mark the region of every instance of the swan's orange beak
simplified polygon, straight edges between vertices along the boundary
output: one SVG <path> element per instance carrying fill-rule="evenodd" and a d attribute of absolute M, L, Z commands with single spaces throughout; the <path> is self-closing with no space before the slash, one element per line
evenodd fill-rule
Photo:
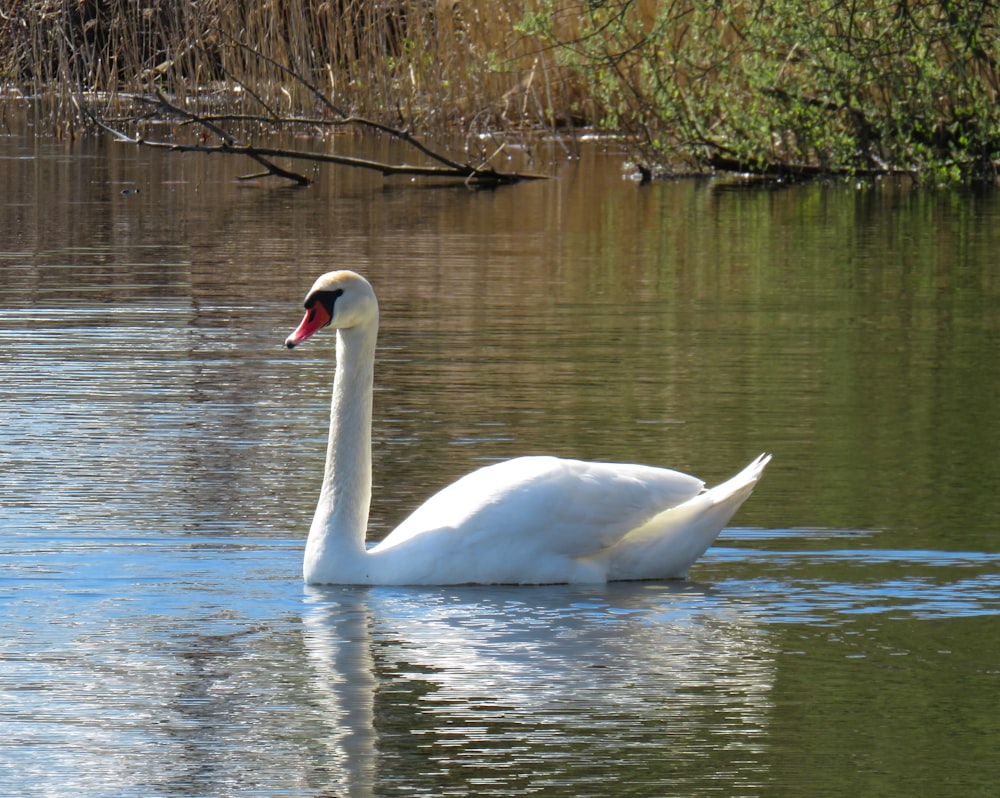
<path fill-rule="evenodd" d="M 322 302 L 316 302 L 307 309 L 304 317 L 299 325 L 285 340 L 286 347 L 290 349 L 305 341 L 323 327 L 330 323 L 331 317 Z"/>

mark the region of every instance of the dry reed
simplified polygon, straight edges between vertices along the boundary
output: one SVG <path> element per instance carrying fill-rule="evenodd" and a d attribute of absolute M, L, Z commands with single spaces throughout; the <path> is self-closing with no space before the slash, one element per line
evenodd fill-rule
<path fill-rule="evenodd" d="M 575 89 L 550 54 L 530 38 L 515 33 L 524 5 L 510 0 L 485 4 L 455 0 L 268 0 L 252 3 L 233 3 L 228 0 L 144 0 L 16 0 L 0 17 L 0 84 L 7 96 L 31 96 L 53 124 L 78 118 L 75 105 L 80 96 L 109 116 L 129 94 L 158 90 L 179 100 L 217 100 L 229 109 L 275 116 L 314 114 L 322 109 L 309 85 L 319 89 L 342 115 L 360 115 L 394 124 L 403 123 L 426 130 L 493 128 L 497 126 L 556 124 L 577 116 Z"/>

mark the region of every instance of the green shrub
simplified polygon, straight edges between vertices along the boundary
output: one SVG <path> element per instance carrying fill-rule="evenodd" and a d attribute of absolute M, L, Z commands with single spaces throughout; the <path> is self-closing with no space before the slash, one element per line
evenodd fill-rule
<path fill-rule="evenodd" d="M 1000 148 L 1000 21 L 995 3 L 982 0 L 961 3 L 935 0 L 811 0 L 759 0 L 755 2 L 603 0 L 584 2 L 571 35 L 560 35 L 551 21 L 559 17 L 559 0 L 547 0 L 545 8 L 526 16 L 522 29 L 557 50 L 561 61 L 585 78 L 589 95 L 602 105 L 601 124 L 634 134 L 646 161 L 698 169 L 724 168 L 789 174 L 902 172 L 930 178 L 993 177 Z"/>

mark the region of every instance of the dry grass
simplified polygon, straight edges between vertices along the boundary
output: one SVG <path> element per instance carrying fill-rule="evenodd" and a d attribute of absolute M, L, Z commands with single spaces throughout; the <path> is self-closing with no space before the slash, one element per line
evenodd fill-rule
<path fill-rule="evenodd" d="M 473 129 L 523 125 L 554 125 L 581 119 L 577 91 L 556 64 L 552 53 L 515 31 L 525 6 L 512 0 L 484 3 L 447 0 L 277 0 L 237 4 L 227 0 L 143 0 L 16 0 L 0 16 L 0 82 L 6 94 L 33 96 L 54 127 L 79 119 L 73 99 L 84 95 L 109 115 L 126 95 L 158 89 L 179 100 L 218 98 L 230 110 L 277 115 L 315 114 L 325 109 L 307 85 L 316 86 L 342 115 L 360 115 L 393 124 L 403 123 L 426 130 Z"/>

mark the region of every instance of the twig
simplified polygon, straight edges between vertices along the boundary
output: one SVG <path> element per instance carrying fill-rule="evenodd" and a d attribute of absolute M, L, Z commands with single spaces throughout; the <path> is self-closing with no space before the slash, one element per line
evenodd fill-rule
<path fill-rule="evenodd" d="M 161 92 L 156 92 L 157 100 L 160 107 L 172 113 L 200 124 L 221 138 L 227 148 L 243 148 L 244 154 L 251 158 L 265 168 L 268 173 L 290 180 L 301 186 L 308 186 L 311 182 L 309 178 L 282 168 L 266 159 L 265 154 L 255 151 L 251 148 L 244 148 L 240 144 L 237 139 L 225 130 L 217 125 L 185 110 L 169 102 Z"/>

